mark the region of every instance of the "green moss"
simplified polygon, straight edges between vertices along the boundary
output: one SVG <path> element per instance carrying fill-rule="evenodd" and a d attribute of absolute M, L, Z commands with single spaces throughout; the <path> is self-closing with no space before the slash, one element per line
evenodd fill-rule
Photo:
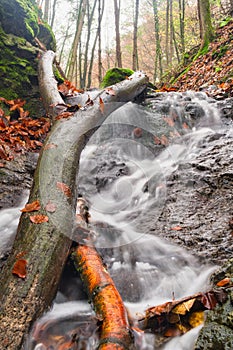
<path fill-rule="evenodd" d="M 39 25 L 39 32 L 37 38 L 46 46 L 47 50 L 51 50 L 56 51 L 56 42 L 55 37 L 50 26 L 45 22 L 44 23 Z"/>
<path fill-rule="evenodd" d="M 134 73 L 133 72 L 131 69 L 119 68 L 112 68 L 107 71 L 105 76 L 104 77 L 102 82 L 101 85 L 102 88 L 113 85 L 121 81 L 122 81 Z"/>
<path fill-rule="evenodd" d="M 23 37 L 32 42 L 35 36 L 39 33 L 38 18 L 38 8 L 33 0 L 1 0 L 0 11 L 1 24 L 5 32 L 14 34 L 18 36 Z"/>
<path fill-rule="evenodd" d="M 212 55 L 212 59 L 214 59 L 218 60 L 223 56 L 224 56 L 229 48 L 229 45 L 223 45 L 225 46 L 220 46 L 218 49 L 213 51 Z"/>
<path fill-rule="evenodd" d="M 233 336 L 232 338 L 233 330 L 233 293 L 230 288 L 226 290 L 227 294 L 227 298 L 222 304 L 218 304 L 215 309 L 208 312 L 205 324 L 200 333 L 195 346 L 194 350 L 229 350 L 233 349 Z M 211 278 L 211 282 L 215 285 L 221 280 L 227 277 L 233 279 L 233 259 L 230 259 L 226 264 L 213 274 Z"/>

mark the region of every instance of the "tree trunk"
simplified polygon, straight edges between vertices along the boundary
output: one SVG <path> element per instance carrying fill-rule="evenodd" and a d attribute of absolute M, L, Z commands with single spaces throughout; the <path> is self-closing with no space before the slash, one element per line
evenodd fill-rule
<path fill-rule="evenodd" d="M 50 25 L 52 29 L 53 29 L 55 17 L 56 11 L 57 0 L 54 0 L 53 2 L 52 11 L 51 20 L 51 24 Z"/>
<path fill-rule="evenodd" d="M 137 41 L 138 29 L 138 25 L 139 7 L 139 0 L 136 0 L 135 5 L 135 9 L 134 24 L 133 41 L 133 59 L 132 68 L 134 71 L 138 70 L 138 54 Z"/>
<path fill-rule="evenodd" d="M 101 28 L 102 16 L 104 9 L 104 0 L 102 0 L 102 7 L 101 4 L 101 0 L 99 0 L 98 13 L 98 77 L 99 85 L 101 84 L 102 80 L 102 47 L 101 32 Z"/>
<path fill-rule="evenodd" d="M 166 38 L 166 47 L 165 51 L 166 55 L 166 61 L 167 67 L 168 67 L 170 63 L 169 56 L 169 12 L 170 8 L 169 3 L 170 5 L 169 0 L 167 0 L 166 7 L 166 36 L 165 34 Z"/>
<path fill-rule="evenodd" d="M 181 47 L 181 51 L 183 55 L 185 51 L 185 18 L 185 1 L 183 0 L 179 0 L 179 10 L 180 28 L 180 33 Z"/>
<path fill-rule="evenodd" d="M 212 25 L 210 8 L 210 4 L 209 0 L 198 0 L 198 10 L 199 18 L 200 32 L 201 44 L 201 48 L 208 46 L 209 42 L 213 39 L 214 35 L 214 33 Z"/>
<path fill-rule="evenodd" d="M 109 114 L 121 106 L 123 102 L 130 101 L 145 89 L 147 78 L 141 73 L 135 73 L 130 80 L 126 80 L 114 86 L 115 93 L 114 97 L 103 90 L 100 95 L 101 100 L 97 97 L 93 100 L 93 105 L 88 105 L 85 109 L 77 111 L 72 118 L 56 120 L 50 133 L 47 138 L 39 158 L 29 199 L 29 203 L 39 200 L 40 208 L 36 213 L 25 212 L 21 216 L 13 248 L 1 274 L 0 280 L 1 300 L 0 329 L 0 343 L 2 349 L 14 350 L 23 348 L 28 333 L 32 324 L 50 305 L 56 292 L 58 283 L 73 239 L 73 229 L 76 205 L 76 183 L 77 167 L 81 152 L 88 139 L 103 122 Z M 55 55 L 52 51 L 45 52 L 39 62 L 39 80 L 43 99 L 45 106 L 54 117 L 56 113 L 56 108 L 51 109 L 51 104 L 62 103 L 56 88 L 56 82 L 53 76 L 52 63 Z M 20 260 L 26 262 L 26 271 L 25 276 L 18 277 L 12 273 L 15 264 L 19 264 Z M 38 213 L 45 220 L 41 223 L 33 223 L 32 218 Z M 53 213 L 48 208 L 48 203 L 54 207 Z"/>
<path fill-rule="evenodd" d="M 158 77 L 157 69 L 159 69 L 159 79 L 161 79 L 163 71 L 162 70 L 162 58 L 160 41 L 159 28 L 158 8 L 157 4 L 157 0 L 153 0 L 153 8 L 154 18 L 155 32 L 156 50 L 155 60 L 154 75 L 154 83 L 155 83 Z"/>
<path fill-rule="evenodd" d="M 48 24 L 49 20 L 49 16 L 50 4 L 50 0 L 45 0 L 44 11 L 44 18 L 43 18 Z"/>
<path fill-rule="evenodd" d="M 122 68 L 122 55 L 121 51 L 120 34 L 120 9 L 121 1 L 119 0 L 114 0 L 114 5 L 115 23 L 116 41 L 116 66 L 120 68 Z"/>
<path fill-rule="evenodd" d="M 68 65 L 68 71 L 67 76 L 70 81 L 71 81 L 74 79 L 76 63 L 77 59 L 77 52 L 80 39 L 84 21 L 84 19 L 86 11 L 87 4 L 87 0 L 82 0 L 80 4 L 80 6 L 77 20 L 76 31 L 74 39 L 72 46 L 71 55 Z"/>
<path fill-rule="evenodd" d="M 88 11 L 87 16 L 88 14 L 88 25 L 87 23 L 88 29 L 86 42 L 85 49 L 84 60 L 83 69 L 83 73 L 80 80 L 80 87 L 82 88 L 86 87 L 87 79 L 88 58 L 88 54 L 90 41 L 91 33 L 91 29 L 93 21 L 95 9 L 96 8 L 97 0 L 95 0 L 92 9 L 90 13 L 89 3 L 88 6 Z"/>

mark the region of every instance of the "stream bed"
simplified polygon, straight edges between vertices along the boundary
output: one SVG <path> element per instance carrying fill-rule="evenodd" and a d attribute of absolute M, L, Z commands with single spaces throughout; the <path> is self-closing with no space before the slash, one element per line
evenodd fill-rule
<path fill-rule="evenodd" d="M 95 244 L 103 258 L 132 318 L 139 318 L 147 308 L 202 291 L 208 290 L 210 274 L 232 255 L 232 234 L 228 223 L 232 216 L 232 146 L 233 140 L 232 119 L 229 115 L 221 116 L 226 109 L 203 93 L 186 93 L 157 94 L 146 100 L 143 106 L 132 103 L 128 103 L 112 114 L 101 128 L 95 133 L 82 153 L 78 178 L 78 193 L 87 200 L 90 217 L 90 224 L 95 234 Z M 74 345 L 68 349 L 95 349 L 98 342 L 95 318 L 82 287 L 78 274 L 68 261 L 52 309 L 36 323 L 26 346 L 26 350 L 40 350 L 65 349 L 65 345 L 75 337 Z M 197 327 L 180 337 L 175 337 L 164 344 L 160 343 L 159 337 L 152 334 L 139 335 L 135 337 L 135 349 L 140 350 L 158 349 L 163 350 L 192 350 L 201 327 Z M 0 255 L 4 254 L 11 244 L 14 236 L 22 203 L 16 208 L 1 210 L 1 231 L 3 237 L 0 248 Z"/>

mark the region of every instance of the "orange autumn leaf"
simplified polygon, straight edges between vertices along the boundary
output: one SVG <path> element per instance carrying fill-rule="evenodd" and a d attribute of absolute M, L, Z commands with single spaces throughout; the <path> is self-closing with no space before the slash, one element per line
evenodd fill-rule
<path fill-rule="evenodd" d="M 37 200 L 31 203 L 26 204 L 24 208 L 20 210 L 22 211 L 20 212 L 28 212 L 37 211 L 41 209 L 40 202 Z"/>
<path fill-rule="evenodd" d="M 49 201 L 45 207 L 45 209 L 47 212 L 51 212 L 52 213 L 56 211 L 57 207 L 55 204 L 50 201 Z"/>
<path fill-rule="evenodd" d="M 174 226 L 176 227 L 172 227 L 171 230 L 178 231 L 182 230 L 182 227 L 180 226 Z"/>
<path fill-rule="evenodd" d="M 12 270 L 12 274 L 14 274 L 23 279 L 25 278 L 27 273 L 26 270 L 27 261 L 24 259 L 18 259 L 15 263 Z"/>
<path fill-rule="evenodd" d="M 222 287 L 228 285 L 230 282 L 231 281 L 230 278 L 225 278 L 223 279 L 217 283 L 217 286 Z"/>
<path fill-rule="evenodd" d="M 30 220 L 32 223 L 39 224 L 44 223 L 49 221 L 49 220 L 48 216 L 40 214 L 41 215 L 36 215 L 30 216 Z"/>
<path fill-rule="evenodd" d="M 56 185 L 58 189 L 64 193 L 67 197 L 71 197 L 72 194 L 70 189 L 66 184 L 59 182 L 58 181 Z"/>
<path fill-rule="evenodd" d="M 100 96 L 99 98 L 100 108 L 101 113 L 104 113 L 104 108 L 105 108 L 103 100 Z"/>

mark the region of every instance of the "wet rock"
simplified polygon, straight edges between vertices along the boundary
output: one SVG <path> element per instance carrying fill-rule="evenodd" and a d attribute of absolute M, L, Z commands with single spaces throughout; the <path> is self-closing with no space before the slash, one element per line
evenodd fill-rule
<path fill-rule="evenodd" d="M 233 340 L 232 336 L 233 332 L 233 295 L 232 288 L 224 290 L 227 292 L 227 299 L 222 305 L 220 304 L 214 309 L 208 312 L 205 324 L 200 333 L 194 349 L 195 350 L 215 350 L 220 349 L 229 350 L 233 348 Z M 213 274 L 211 279 L 214 286 L 220 281 L 226 277 L 232 280 L 233 276 L 233 259 L 230 259 L 226 264 Z"/>
<path fill-rule="evenodd" d="M 25 154 L 15 155 L 14 160 L 6 162 L 4 167 L 0 168 L 0 184 L 1 182 L 0 191 L 0 209 L 12 207 L 18 205 L 22 197 L 23 190 L 29 189 L 32 183 L 33 175 L 37 164 L 38 154 L 30 152 L 31 153 Z"/>
<path fill-rule="evenodd" d="M 162 212 L 158 219 L 153 220 L 153 208 L 148 215 L 148 219 L 143 220 L 145 228 L 148 233 L 154 230 L 158 235 L 185 247 L 189 250 L 193 250 L 195 246 L 195 254 L 206 262 L 221 264 L 232 256 L 233 244 L 232 230 L 230 228 L 228 223 L 232 216 L 232 209 L 231 204 L 233 197 L 232 189 L 233 183 L 233 157 L 232 153 L 233 141 L 233 137 L 226 138 L 226 135 L 218 135 L 217 138 L 210 138 L 205 146 L 195 160 L 179 166 L 167 179 L 167 189 L 166 198 Z M 178 233 L 170 228 L 176 225 L 180 225 L 182 229 Z"/>

